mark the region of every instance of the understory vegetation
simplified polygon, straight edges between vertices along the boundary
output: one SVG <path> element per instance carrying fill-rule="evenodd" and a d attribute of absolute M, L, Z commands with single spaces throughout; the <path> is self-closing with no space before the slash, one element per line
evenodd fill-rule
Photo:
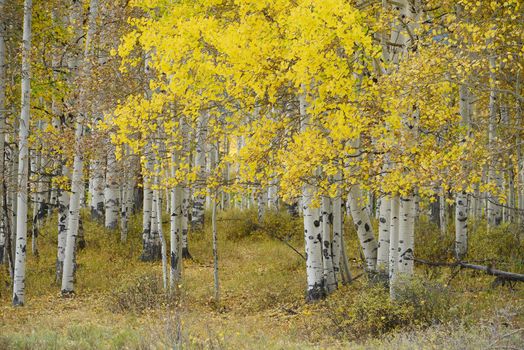
<path fill-rule="evenodd" d="M 355 230 L 346 222 L 347 249 L 354 281 L 341 287 L 328 298 L 316 303 L 305 303 L 304 296 L 305 273 L 303 269 L 301 221 L 283 213 L 269 213 L 261 224 L 257 224 L 255 211 L 244 212 L 229 210 L 218 216 L 218 242 L 221 300 L 218 306 L 213 297 L 213 270 L 210 225 L 190 235 L 193 260 L 185 260 L 180 295 L 176 300 L 168 298 L 162 287 L 160 262 L 140 262 L 140 219 L 135 216 L 131 221 L 128 241 L 120 244 L 118 234 L 84 218 L 86 247 L 77 254 L 77 292 L 73 298 L 61 298 L 56 288 L 53 251 L 56 246 L 56 237 L 53 233 L 55 217 L 48 218 L 41 235 L 40 257 L 28 256 L 28 304 L 23 308 L 8 307 L 11 290 L 6 268 L 0 271 L 0 349 L 156 349 L 173 348 L 174 343 L 189 349 L 306 349 L 310 348 L 397 349 L 519 349 L 524 341 L 524 311 L 522 286 L 494 283 L 494 277 L 474 271 L 417 265 L 417 277 L 402 290 L 397 301 L 390 301 L 387 287 L 375 278 L 361 274 L 363 263 Z M 488 231 L 480 224 L 472 233 L 467 261 L 479 261 L 516 272 L 524 272 L 524 244 L 514 227 L 504 226 Z M 452 238 L 441 234 L 432 224 L 421 220 L 417 225 L 417 257 L 434 261 L 452 261 Z"/>

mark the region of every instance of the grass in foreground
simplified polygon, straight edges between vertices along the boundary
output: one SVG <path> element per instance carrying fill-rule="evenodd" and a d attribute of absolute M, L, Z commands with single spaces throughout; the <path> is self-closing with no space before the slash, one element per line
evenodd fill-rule
<path fill-rule="evenodd" d="M 220 281 L 222 298 L 218 306 L 212 299 L 213 291 L 212 258 L 209 232 L 195 232 L 191 238 L 191 250 L 194 260 L 185 262 L 181 298 L 176 302 L 168 300 L 162 291 L 160 263 L 140 263 L 140 223 L 136 217 L 131 226 L 131 234 L 126 244 L 118 242 L 118 234 L 104 230 L 98 224 L 84 220 L 87 247 L 78 254 L 77 295 L 70 299 L 61 299 L 54 277 L 55 246 L 54 219 L 49 221 L 40 240 L 40 259 L 28 255 L 27 305 L 22 308 L 10 307 L 10 290 L 4 268 L 0 273 L 0 349 L 170 349 L 177 340 L 187 349 L 306 349 L 310 348 L 401 349 L 425 348 L 430 349 L 444 349 L 521 348 L 524 340 L 522 329 L 524 325 L 522 286 L 491 288 L 492 278 L 475 272 L 463 271 L 455 275 L 450 270 L 419 268 L 416 275 L 421 276 L 405 294 L 404 302 L 400 305 L 387 302 L 387 291 L 363 277 L 348 286 L 344 286 L 325 301 L 312 305 L 304 304 L 305 275 L 302 258 L 287 246 L 262 231 L 257 231 L 252 223 L 255 213 L 243 214 L 232 211 L 222 215 L 219 224 Z M 481 230 L 472 235 L 471 250 L 473 259 L 491 254 L 508 266 L 522 270 L 523 245 L 507 237 L 508 233 L 502 229 L 489 235 Z M 449 239 L 439 239 L 438 234 L 425 223 L 420 223 L 418 256 L 445 259 L 449 256 Z M 300 221 L 272 214 L 264 225 L 275 235 L 290 238 L 289 242 L 301 252 L 302 246 Z M 349 227 L 348 254 L 353 257 L 359 257 L 355 234 Z M 359 259 L 353 259 L 352 265 L 356 276 L 361 267 Z"/>

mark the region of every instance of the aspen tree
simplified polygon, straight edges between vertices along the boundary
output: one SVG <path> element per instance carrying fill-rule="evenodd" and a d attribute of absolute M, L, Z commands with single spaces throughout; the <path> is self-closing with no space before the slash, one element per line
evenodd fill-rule
<path fill-rule="evenodd" d="M 29 150 L 28 145 L 30 114 L 31 103 L 30 102 L 31 89 L 30 85 L 31 73 L 30 69 L 32 6 L 32 0 L 24 0 L 24 8 L 22 62 L 21 112 L 19 132 L 18 176 L 17 203 L 16 238 L 16 249 L 13 286 L 13 306 L 22 306 L 25 302 L 25 277 L 27 237 L 27 227 L 28 197 L 27 188 L 28 182 Z"/>
<path fill-rule="evenodd" d="M 5 103 L 6 99 L 6 49 L 5 40 L 7 23 L 3 16 L 4 12 L 5 0 L 0 0 L 0 28 L 0 178 L 2 179 L 0 185 L 0 264 L 2 264 L 9 255 L 7 251 L 8 248 L 6 243 L 11 238 L 6 236 L 9 234 L 6 226 L 7 224 L 5 214 L 5 209 L 7 204 L 4 200 L 5 196 L 4 188 L 6 175 L 4 154 L 5 154 L 6 115 L 5 111 L 6 107 Z"/>
<path fill-rule="evenodd" d="M 75 129 L 75 151 L 71 184 L 71 192 L 67 230 L 67 234 L 64 258 L 63 269 L 61 292 L 64 296 L 74 293 L 74 258 L 80 221 L 81 194 L 85 191 L 84 187 L 83 172 L 83 165 L 84 161 L 82 152 L 79 148 L 84 134 L 85 111 L 88 111 L 83 105 L 85 102 L 85 92 L 81 88 L 79 100 L 79 104 L 84 111 L 77 114 Z M 90 68 L 90 58 L 92 50 L 92 42 L 98 14 L 98 0 L 90 0 L 88 24 L 83 59 L 79 70 L 82 77 L 86 75 Z M 81 7 L 79 1 L 74 1 L 73 11 L 81 12 Z M 74 13 L 75 17 L 72 25 L 80 26 L 78 13 Z"/>

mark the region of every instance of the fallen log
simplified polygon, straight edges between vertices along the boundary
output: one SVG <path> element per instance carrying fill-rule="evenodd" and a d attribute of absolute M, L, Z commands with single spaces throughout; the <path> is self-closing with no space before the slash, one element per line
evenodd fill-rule
<path fill-rule="evenodd" d="M 485 272 L 489 275 L 496 276 L 497 278 L 509 281 L 513 281 L 524 282 L 524 274 L 522 274 L 495 269 L 490 265 L 487 266 L 472 264 L 465 262 L 460 261 L 452 262 L 435 262 L 416 258 L 412 258 L 415 262 L 431 266 L 457 267 L 471 269 Z"/>

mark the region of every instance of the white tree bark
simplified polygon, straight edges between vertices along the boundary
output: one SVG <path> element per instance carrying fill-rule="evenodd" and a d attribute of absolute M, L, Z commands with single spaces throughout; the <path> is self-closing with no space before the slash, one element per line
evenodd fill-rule
<path fill-rule="evenodd" d="M 205 181 L 206 159 L 206 147 L 207 125 L 207 118 L 202 112 L 198 118 L 195 139 L 196 137 L 195 160 L 195 167 L 198 174 L 197 181 Z M 192 225 L 196 228 L 201 228 L 204 224 L 204 208 L 206 197 L 204 194 L 200 193 L 203 186 L 195 186 L 196 193 L 194 194 L 192 216 Z"/>
<path fill-rule="evenodd" d="M 178 284 L 181 279 L 182 257 L 182 218 L 183 214 L 182 207 L 182 188 L 177 185 L 170 190 L 170 208 L 171 212 L 170 219 L 170 289 L 172 292 L 176 289 Z M 176 174 L 178 159 L 175 154 L 172 155 L 171 175 L 173 179 Z"/>
<path fill-rule="evenodd" d="M 152 192 L 154 192 L 154 197 L 153 201 L 155 206 L 154 212 L 158 213 L 159 217 L 156 221 L 156 230 L 158 234 L 161 245 L 161 254 L 162 268 L 163 288 L 167 290 L 167 251 L 166 244 L 163 233 L 161 214 L 162 212 L 162 207 L 161 203 L 160 190 L 156 189 Z"/>
<path fill-rule="evenodd" d="M 496 128 L 497 116 L 497 106 L 498 94 L 496 90 L 496 76 L 494 72 L 496 68 L 496 59 L 493 55 L 489 60 L 490 66 L 490 85 L 489 108 L 488 139 L 488 148 L 491 153 L 493 158 L 489 165 L 488 172 L 488 181 L 494 185 L 498 189 L 500 189 L 502 184 L 501 176 L 497 168 L 497 160 L 495 154 L 495 143 L 497 135 Z M 502 212 L 498 198 L 498 194 L 489 192 L 487 198 L 487 213 L 488 227 L 498 226 L 502 221 Z"/>
<path fill-rule="evenodd" d="M 337 196 L 333 200 L 332 210 L 333 218 L 333 234 L 332 247 L 333 267 L 337 281 L 340 274 L 340 262 L 342 245 L 341 244 L 341 237 L 343 233 L 343 219 L 342 204 L 341 191 L 337 190 Z M 336 179 L 340 181 L 340 175 L 336 175 Z"/>
<path fill-rule="evenodd" d="M 150 247 L 151 260 L 157 260 L 161 258 L 161 245 L 159 233 L 158 228 L 161 223 L 162 219 L 162 212 L 158 210 L 157 202 L 160 195 L 158 189 L 153 189 L 153 200 L 151 212 L 151 224 Z"/>
<path fill-rule="evenodd" d="M 216 201 L 214 198 L 212 206 L 212 232 L 213 250 L 214 272 L 214 299 L 218 306 L 220 299 L 219 278 L 218 271 L 219 273 L 218 256 L 218 244 L 216 216 Z"/>
<path fill-rule="evenodd" d="M 114 145 L 110 145 L 107 155 L 107 161 L 106 184 L 104 193 L 105 205 L 105 227 L 108 229 L 116 229 L 118 226 L 119 200 L 118 195 L 118 175 L 117 162 Z"/>
<path fill-rule="evenodd" d="M 260 187 L 256 193 L 257 203 L 257 214 L 258 222 L 262 222 L 266 212 L 266 206 L 268 201 L 267 194 L 267 189 L 261 188 Z"/>
<path fill-rule="evenodd" d="M 460 261 L 464 258 L 467 252 L 468 234 L 467 228 L 468 212 L 468 197 L 464 190 L 455 194 L 455 255 Z M 463 84 L 459 88 L 459 108 L 463 126 L 469 129 L 470 119 L 470 110 L 469 106 L 470 104 L 467 89 Z M 467 164 L 463 165 L 467 167 Z"/>
<path fill-rule="evenodd" d="M 467 196 L 465 192 L 461 192 L 456 194 L 455 213 L 455 231 L 456 235 L 455 240 L 455 254 L 458 260 L 462 260 L 465 256 L 467 252 L 468 244 L 468 239 L 467 220 L 468 216 L 467 209 Z"/>
<path fill-rule="evenodd" d="M 337 289 L 337 282 L 335 272 L 333 265 L 333 255 L 331 233 L 333 213 L 331 200 L 328 196 L 323 196 L 322 199 L 321 218 L 322 240 L 323 269 L 323 276 L 325 283 L 325 289 L 328 294 Z"/>
<path fill-rule="evenodd" d="M 440 190 L 439 201 L 439 223 L 441 235 L 444 236 L 446 235 L 448 223 L 448 206 L 446 198 L 447 198 L 446 194 L 442 188 L 442 186 Z"/>
<path fill-rule="evenodd" d="M 302 203 L 304 224 L 305 247 L 306 259 L 307 289 L 306 301 L 315 301 L 321 299 L 325 296 L 325 286 L 323 272 L 322 249 L 322 242 L 320 220 L 320 212 L 318 208 L 312 208 L 312 202 L 314 191 L 314 187 L 306 183 L 303 187 Z M 299 94 L 299 108 L 300 114 L 303 119 L 301 127 L 301 131 L 306 131 L 308 124 L 308 117 L 306 111 L 306 100 L 304 94 Z"/>
<path fill-rule="evenodd" d="M 397 282 L 399 251 L 399 226 L 400 204 L 400 199 L 398 195 L 391 198 L 390 239 L 389 269 L 389 275 L 390 295 L 391 299 L 395 299 L 396 286 Z"/>
<path fill-rule="evenodd" d="M 312 301 L 319 300 L 325 296 L 324 287 L 322 251 L 322 242 L 320 222 L 320 212 L 318 208 L 311 208 L 311 202 L 313 195 L 313 190 L 310 186 L 306 185 L 304 189 L 303 200 L 303 209 L 305 241 L 306 262 L 307 282 L 308 286 L 307 291 L 307 300 Z"/>
<path fill-rule="evenodd" d="M 92 178 L 91 207 L 91 218 L 98 221 L 102 221 L 104 217 L 104 179 L 102 163 L 100 159 L 95 159 L 92 164 L 92 170 L 91 174 Z"/>
<path fill-rule="evenodd" d="M 130 150 L 128 146 L 124 146 L 124 160 L 125 164 L 124 175 L 121 198 L 121 218 L 120 222 L 121 236 L 120 238 L 121 242 L 127 241 L 128 231 L 128 227 L 129 219 L 133 213 L 134 203 L 135 174 L 135 157 L 130 154 Z"/>
<path fill-rule="evenodd" d="M 80 205 L 81 191 L 84 191 L 83 170 L 83 156 L 81 151 L 77 150 L 74 157 L 72 181 L 71 186 L 71 193 L 67 229 L 67 233 L 65 253 L 63 267 L 63 271 L 61 292 L 64 296 L 74 292 L 74 257 L 76 245 L 76 240 L 78 235 L 80 216 Z M 84 129 L 80 120 L 75 127 L 75 143 L 78 145 L 83 136 Z"/>
<path fill-rule="evenodd" d="M 5 111 L 6 83 L 6 67 L 5 63 L 6 53 L 5 39 L 7 22 L 1 17 L 0 26 L 0 179 L 2 179 L 0 183 L 0 264 L 4 263 L 4 259 L 8 256 L 7 251 L 4 257 L 4 249 L 9 249 L 6 246 L 7 236 L 6 223 L 7 217 L 5 217 L 5 207 L 7 204 L 4 200 L 4 185 L 6 181 L 4 161 L 5 147 L 5 125 L 6 115 Z M 4 13 L 5 0 L 0 0 L 0 13 Z"/>
<path fill-rule="evenodd" d="M 142 219 L 143 226 L 142 233 L 143 249 L 141 257 L 141 260 L 146 261 L 152 260 L 151 251 L 151 220 L 152 214 L 153 192 L 151 189 L 151 185 L 149 182 L 149 176 L 144 175 L 143 186 L 143 221 Z M 147 172 L 149 169 L 144 170 Z M 148 166 L 145 167 L 148 168 Z"/>
<path fill-rule="evenodd" d="M 84 131 L 83 120 L 86 116 L 82 113 L 78 113 L 75 129 L 75 152 L 71 188 L 72 194 L 70 198 L 66 244 L 63 268 L 62 284 L 61 291 L 62 295 L 68 295 L 74 293 L 74 258 L 77 238 L 79 231 L 81 201 L 82 195 L 85 191 L 83 176 L 83 156 L 80 144 L 83 137 Z M 91 43 L 96 24 L 96 20 L 98 13 L 98 0 L 90 0 L 88 26 L 85 42 L 84 54 L 80 69 L 80 74 L 84 77 L 89 71 L 90 67 L 89 58 L 91 51 Z M 76 3 L 73 9 L 75 17 L 75 24 L 77 30 L 81 29 L 81 25 L 79 17 L 81 10 L 80 4 Z M 85 93 L 82 88 L 79 94 L 79 105 L 81 110 L 85 110 Z"/>
<path fill-rule="evenodd" d="M 382 197 L 380 201 L 379 218 L 379 237 L 378 241 L 377 264 L 377 271 L 387 277 L 388 276 L 389 258 L 390 247 L 391 209 L 391 199 L 388 197 Z"/>
<path fill-rule="evenodd" d="M 58 229 L 57 250 L 56 273 L 56 281 L 58 282 L 62 280 L 63 272 L 63 265 L 65 257 L 66 240 L 67 236 L 67 230 L 69 211 L 70 196 L 68 191 L 60 189 L 58 191 Z M 68 168 L 64 165 L 62 167 L 62 175 L 70 179 L 70 173 Z"/>
<path fill-rule="evenodd" d="M 28 195 L 27 191 L 28 179 L 28 170 L 29 152 L 28 145 L 30 110 L 30 96 L 31 92 L 30 81 L 31 77 L 30 68 L 31 38 L 32 0 L 24 0 L 24 9 L 22 61 L 21 111 L 19 134 L 18 192 L 17 195 L 17 221 L 16 248 L 13 287 L 13 306 L 23 305 L 25 301 L 25 273 L 26 257 L 27 235 L 27 213 L 28 209 L 27 205 Z"/>
<path fill-rule="evenodd" d="M 368 272 L 372 272 L 376 271 L 377 254 L 378 246 L 373 234 L 373 231 L 366 204 L 363 201 L 363 197 L 359 185 L 353 185 L 349 193 L 349 205 L 351 214 L 364 255 L 366 265 L 366 269 Z"/>
<path fill-rule="evenodd" d="M 415 203 L 413 195 L 400 198 L 399 219 L 399 226 L 398 239 L 399 243 L 398 272 L 404 279 L 410 278 L 413 274 L 414 264 L 413 256 L 414 258 L 414 239 L 415 209 Z"/>

